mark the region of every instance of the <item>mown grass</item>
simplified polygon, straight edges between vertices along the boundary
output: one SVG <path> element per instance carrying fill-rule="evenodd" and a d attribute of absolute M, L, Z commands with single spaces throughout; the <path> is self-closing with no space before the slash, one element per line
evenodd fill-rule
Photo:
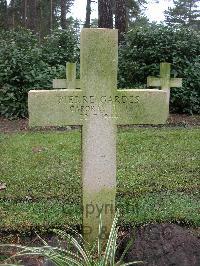
<path fill-rule="evenodd" d="M 122 214 L 121 221 L 125 223 L 140 224 L 165 221 L 184 222 L 194 226 L 200 226 L 200 129 L 140 128 L 135 128 L 127 130 L 119 130 L 117 142 L 117 160 L 118 168 L 117 175 L 118 185 L 117 204 Z M 0 134 L 0 183 L 6 183 L 7 187 L 6 191 L 0 191 L 0 230 L 28 230 L 32 228 L 46 229 L 50 227 L 58 227 L 63 228 L 81 223 L 81 134 L 78 130 L 70 132 L 33 132 L 13 134 Z"/>

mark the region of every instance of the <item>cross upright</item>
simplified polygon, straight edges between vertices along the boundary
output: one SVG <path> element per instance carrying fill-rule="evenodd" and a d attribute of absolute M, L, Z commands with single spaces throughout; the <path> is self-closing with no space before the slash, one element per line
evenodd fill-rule
<path fill-rule="evenodd" d="M 83 29 L 81 33 L 80 81 L 75 81 L 75 65 L 67 65 L 67 71 L 68 75 L 67 80 L 61 81 L 65 89 L 41 90 L 30 91 L 28 100 L 29 106 L 29 127 L 44 126 L 82 125 L 82 179 L 83 201 L 83 227 L 88 229 L 85 237 L 89 242 L 93 242 L 98 235 L 99 219 L 101 213 L 103 223 L 105 236 L 107 237 L 112 223 L 115 207 L 116 185 L 116 137 L 117 125 L 136 124 L 164 124 L 168 116 L 168 107 L 167 94 L 164 90 L 150 89 L 145 90 L 137 89 L 117 90 L 118 48 L 118 34 L 117 30 L 105 29 Z M 60 87 L 58 80 L 54 82 L 54 87 Z M 82 89 L 75 89 L 78 87 Z"/>
<path fill-rule="evenodd" d="M 178 87 L 182 87 L 182 78 L 170 78 L 171 68 L 171 64 L 169 63 L 161 63 L 160 66 L 160 77 L 155 77 L 149 76 L 147 79 L 147 87 L 160 87 L 161 89 L 162 90 L 167 92 L 167 98 L 169 104 L 170 98 L 170 88 Z"/>

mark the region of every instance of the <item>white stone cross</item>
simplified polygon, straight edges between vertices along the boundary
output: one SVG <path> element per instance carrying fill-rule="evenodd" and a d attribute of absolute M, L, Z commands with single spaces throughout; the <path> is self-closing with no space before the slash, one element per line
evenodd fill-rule
<path fill-rule="evenodd" d="M 167 92 L 167 96 L 168 102 L 169 104 L 170 98 L 170 88 L 181 87 L 182 87 L 182 78 L 170 78 L 171 68 L 171 64 L 169 63 L 161 63 L 160 66 L 160 76 L 159 78 L 150 76 L 147 79 L 147 87 L 161 87 L 161 91 L 162 90 Z"/>
<path fill-rule="evenodd" d="M 46 126 L 82 125 L 82 179 L 83 201 L 83 228 L 87 228 L 89 233 L 84 235 L 87 241 L 92 242 L 96 239 L 98 233 L 99 219 L 100 213 L 102 216 L 105 236 L 107 237 L 109 233 L 114 215 L 115 209 L 116 183 L 116 137 L 117 125 L 134 124 L 164 124 L 168 116 L 168 107 L 167 94 L 165 91 L 154 89 L 145 90 L 137 89 L 117 90 L 118 48 L 118 34 L 117 30 L 105 29 L 83 29 L 81 33 L 80 81 L 76 81 L 75 74 L 75 65 L 68 65 L 67 76 L 67 80 L 63 80 L 62 86 L 69 89 L 40 90 L 33 90 L 29 92 L 29 127 Z M 54 81 L 54 87 L 58 86 L 59 81 Z M 78 87 L 82 89 L 75 89 Z"/>

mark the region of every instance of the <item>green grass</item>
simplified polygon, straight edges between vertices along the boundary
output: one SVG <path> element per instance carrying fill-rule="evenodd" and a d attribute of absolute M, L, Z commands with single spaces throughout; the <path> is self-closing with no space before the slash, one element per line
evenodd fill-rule
<path fill-rule="evenodd" d="M 117 205 L 122 213 L 122 223 L 143 224 L 150 222 L 163 221 L 184 222 L 194 226 L 200 226 L 200 129 L 195 129 L 145 128 L 136 128 L 127 130 L 119 130 L 118 135 L 117 155 L 118 167 L 117 177 L 118 183 Z M 18 229 L 27 231 L 31 228 L 41 228 L 64 227 L 81 223 L 81 135 L 79 131 L 72 132 L 39 132 L 11 134 L 0 134 L 0 183 L 6 183 L 8 188 L 4 191 L 0 191 L 0 230 L 5 229 L 12 230 Z"/>

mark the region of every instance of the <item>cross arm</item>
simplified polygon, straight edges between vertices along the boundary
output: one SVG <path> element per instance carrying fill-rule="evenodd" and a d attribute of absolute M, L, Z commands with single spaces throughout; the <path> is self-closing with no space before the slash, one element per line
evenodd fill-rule
<path fill-rule="evenodd" d="M 182 79 L 180 78 L 170 78 L 171 64 L 169 63 L 161 63 L 160 66 L 160 77 L 153 77 L 151 76 L 147 77 L 147 87 L 161 87 L 162 90 L 168 90 L 168 97 L 169 99 L 170 92 L 170 88 L 178 87 L 182 87 Z"/>
<path fill-rule="evenodd" d="M 78 79 L 76 79 L 76 63 L 72 63 L 68 62 L 66 65 L 66 79 L 54 79 L 53 82 L 53 88 L 58 89 L 58 88 L 65 89 L 72 89 L 81 88 L 80 84 L 80 80 Z"/>
<path fill-rule="evenodd" d="M 152 77 L 154 76 L 150 76 L 148 77 L 147 78 L 147 87 L 160 87 L 161 86 L 161 82 L 160 78 Z"/>
<path fill-rule="evenodd" d="M 168 117 L 168 110 L 167 93 L 161 90 L 151 89 L 143 90 L 145 89 L 131 89 L 129 90 L 118 90 L 115 99 L 115 104 L 116 122 L 118 125 L 135 124 L 165 124 Z"/>
<path fill-rule="evenodd" d="M 180 78 L 171 78 L 170 83 L 170 87 L 171 87 L 174 88 L 172 87 L 181 88 L 182 86 L 182 80 L 184 79 Z"/>
<path fill-rule="evenodd" d="M 58 126 L 75 125 L 82 125 L 83 121 L 83 110 L 81 110 L 81 103 L 79 104 L 76 103 L 82 98 L 82 90 L 30 90 L 28 97 L 29 119 L 29 126 L 32 127 Z"/>
<path fill-rule="evenodd" d="M 162 83 L 161 78 L 158 78 L 150 76 L 147 79 L 147 87 L 161 87 L 162 85 Z M 169 87 L 171 88 L 175 87 L 179 88 L 182 87 L 182 78 L 171 78 L 169 82 Z"/>

